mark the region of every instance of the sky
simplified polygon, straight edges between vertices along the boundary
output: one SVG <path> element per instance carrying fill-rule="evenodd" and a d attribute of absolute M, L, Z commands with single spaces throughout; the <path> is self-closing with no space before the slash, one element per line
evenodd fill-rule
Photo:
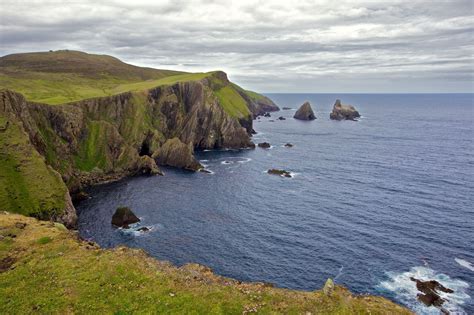
<path fill-rule="evenodd" d="M 474 0 L 419 1 L 415 0 L 372 1 L 324 0 L 317 1 L 293 0 L 280 1 L 216 0 L 167 1 L 123 0 L 106 1 L 90 0 L 58 1 L 43 0 L 39 1 L 0 0 L 0 55 L 22 52 L 71 49 L 114 56 L 135 65 L 195 72 L 218 70 L 226 71 L 230 79 L 246 88 L 262 92 L 362 93 L 474 92 Z"/>

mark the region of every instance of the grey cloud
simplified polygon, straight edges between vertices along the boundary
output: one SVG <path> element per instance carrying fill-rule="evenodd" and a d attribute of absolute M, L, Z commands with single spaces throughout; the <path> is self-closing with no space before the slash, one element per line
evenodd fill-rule
<path fill-rule="evenodd" d="M 91 0 L 57 1 L 17 1 L 3 0 L 0 4 L 0 54 L 55 49 L 77 49 L 90 52 L 111 54 L 133 64 L 189 71 L 204 71 L 222 69 L 244 87 L 262 91 L 283 91 L 306 92 L 317 91 L 314 86 L 322 86 L 329 92 L 344 88 L 346 92 L 371 91 L 437 91 L 444 86 L 447 91 L 472 91 L 474 66 L 473 51 L 474 14 L 472 2 L 468 0 L 438 1 L 395 0 L 391 1 L 299 1 L 293 6 L 287 1 L 228 1 L 224 0 L 156 1 L 139 0 L 132 2 L 123 0 L 103 1 L 97 4 Z"/>

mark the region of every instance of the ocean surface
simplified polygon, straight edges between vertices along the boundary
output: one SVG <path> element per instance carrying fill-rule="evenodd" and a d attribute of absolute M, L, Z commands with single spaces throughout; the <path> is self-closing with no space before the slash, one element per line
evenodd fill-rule
<path fill-rule="evenodd" d="M 281 107 L 292 107 L 255 121 L 255 143 L 269 141 L 273 147 L 266 149 L 198 152 L 197 157 L 213 174 L 193 173 L 164 167 L 165 177 L 137 177 L 93 188 L 90 199 L 78 204 L 80 235 L 107 247 L 123 244 L 144 249 L 157 258 L 170 261 L 178 265 L 194 262 L 210 266 L 216 273 L 242 280 L 271 282 L 280 287 L 309 290 L 320 289 L 328 277 L 358 293 L 367 293 L 385 296 L 409 307 L 420 314 L 439 314 L 437 309 L 425 306 L 416 300 L 416 286 L 408 277 L 437 280 L 456 292 L 446 295 L 445 308 L 457 314 L 474 314 L 474 94 L 412 94 L 408 95 L 366 94 L 268 94 Z M 130 207 L 142 220 L 139 226 L 152 227 L 150 232 L 127 231 L 111 227 L 111 217 L 116 208 L 121 205 Z M 355 105 L 362 115 L 361 121 L 331 121 L 328 116 L 337 97 L 344 103 Z M 307 100 L 312 104 L 318 119 L 310 122 L 293 120 L 294 110 Z M 292 172 L 294 178 L 285 178 L 265 173 L 269 168 L 281 168 Z M 294 148 L 283 147 L 286 142 L 292 143 Z M 276 120 L 281 115 L 287 120 Z"/>

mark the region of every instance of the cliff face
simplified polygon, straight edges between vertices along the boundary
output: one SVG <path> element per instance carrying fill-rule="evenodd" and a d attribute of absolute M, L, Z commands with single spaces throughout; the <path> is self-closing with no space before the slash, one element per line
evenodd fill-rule
<path fill-rule="evenodd" d="M 159 172 L 156 162 L 163 164 L 197 170 L 200 166 L 193 156 L 194 150 L 206 149 L 254 147 L 250 137 L 252 125 L 251 103 L 246 101 L 227 79 L 225 73 L 217 72 L 201 80 L 175 83 L 140 92 L 128 92 L 116 95 L 91 99 L 54 106 L 26 101 L 22 95 L 8 90 L 0 91 L 0 117 L 6 131 L 0 131 L 2 156 L 2 174 L 20 165 L 20 174 L 13 174 L 10 179 L 0 178 L 3 183 L 0 189 L 4 191 L 0 197 L 0 209 L 34 215 L 43 218 L 64 216 L 63 222 L 73 226 L 76 219 L 67 214 L 74 213 L 66 187 L 73 193 L 88 185 L 136 174 Z M 31 192 L 38 201 L 42 214 L 29 213 L 27 204 L 16 209 L 17 205 L 7 192 L 19 190 L 9 184 L 17 176 L 22 175 L 29 190 L 28 178 L 39 175 L 36 170 L 30 172 L 29 159 L 33 159 L 46 180 L 46 185 L 37 184 L 53 194 L 47 196 Z M 13 154 L 18 162 L 4 163 L 13 159 Z M 43 200 L 54 200 L 51 205 Z M 18 200 L 24 199 L 19 195 Z"/>

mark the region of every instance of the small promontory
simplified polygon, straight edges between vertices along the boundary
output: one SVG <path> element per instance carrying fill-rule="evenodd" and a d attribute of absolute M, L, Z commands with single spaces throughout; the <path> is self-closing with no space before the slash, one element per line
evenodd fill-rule
<path fill-rule="evenodd" d="M 302 120 L 312 120 L 316 119 L 316 117 L 309 102 L 305 102 L 297 111 L 294 116 L 295 119 Z"/>
<path fill-rule="evenodd" d="M 335 103 L 332 111 L 330 114 L 330 119 L 335 120 L 355 120 L 360 117 L 360 113 L 356 110 L 354 106 L 350 105 L 342 105 L 340 100 L 338 98 Z"/>

